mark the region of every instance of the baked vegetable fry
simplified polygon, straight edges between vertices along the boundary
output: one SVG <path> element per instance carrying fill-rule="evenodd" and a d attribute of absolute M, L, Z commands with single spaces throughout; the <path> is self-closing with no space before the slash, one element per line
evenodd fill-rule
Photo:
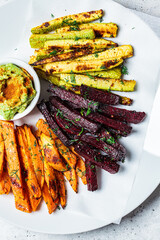
<path fill-rule="evenodd" d="M 120 79 L 122 75 L 121 70 L 121 69 L 122 68 L 118 67 L 116 68 L 115 68 L 107 70 L 92 72 L 87 73 L 86 75 L 90 77 L 91 78 L 93 77 L 91 76 L 106 78 L 116 79 Z"/>
<path fill-rule="evenodd" d="M 64 175 L 69 182 L 73 190 L 77 193 L 78 191 L 78 181 L 76 171 L 76 170 L 72 168 L 68 171 L 64 172 Z"/>
<path fill-rule="evenodd" d="M 58 198 L 55 200 L 53 200 L 49 192 L 48 187 L 46 183 L 45 182 L 43 188 L 42 192 L 43 198 L 47 206 L 49 214 L 53 213 L 56 209 L 58 206 L 59 202 L 59 198 Z"/>
<path fill-rule="evenodd" d="M 70 72 L 76 73 L 80 73 L 93 71 L 97 71 L 109 69 L 116 67 L 123 63 L 123 59 L 118 59 L 118 58 L 116 59 L 110 59 L 104 60 L 106 59 L 100 59 L 95 61 L 95 59 L 86 61 L 81 61 L 76 60 L 70 61 L 64 61 L 51 63 L 45 64 L 42 66 L 36 66 L 39 68 L 44 71 L 48 74 L 57 73 L 72 73 Z M 72 81 L 74 82 L 74 78 Z"/>
<path fill-rule="evenodd" d="M 117 35 L 118 26 L 114 23 L 110 22 L 112 23 L 97 23 L 97 22 L 95 23 L 81 24 L 77 26 L 68 26 L 61 28 L 57 29 L 56 32 L 59 33 L 70 31 L 75 30 L 73 29 L 81 30 L 91 28 L 95 31 L 96 37 L 105 37 L 107 38 L 116 37 Z"/>
<path fill-rule="evenodd" d="M 32 163 L 31 157 L 30 153 L 28 149 L 29 149 L 26 138 L 24 129 L 21 127 L 17 127 L 16 130 L 18 143 L 19 145 L 19 151 L 20 159 L 22 162 L 23 169 L 25 181 L 27 186 L 28 192 L 29 197 L 33 212 L 34 210 L 35 212 L 41 200 L 41 190 L 36 177 Z"/>
<path fill-rule="evenodd" d="M 58 28 L 63 27 L 68 25 L 72 25 L 74 26 L 78 24 L 85 23 L 87 23 L 93 21 L 102 17 L 103 15 L 103 10 L 101 9 L 99 10 L 93 11 L 80 13 L 66 16 L 54 19 L 48 22 L 46 22 L 42 24 L 39 26 L 32 28 L 31 31 L 33 33 L 47 33 Z"/>
<path fill-rule="evenodd" d="M 88 76 L 79 74 L 60 74 L 60 79 L 70 84 L 77 86 L 81 86 L 81 84 L 82 84 L 93 87 L 94 88 L 105 90 L 122 91 L 134 91 L 135 85 L 136 85 L 136 81 L 134 80 L 126 80 L 118 79 L 102 78 L 96 77 L 92 78 Z M 74 82 L 73 79 L 73 75 L 74 77 Z"/>
<path fill-rule="evenodd" d="M 106 59 L 104 60 L 113 59 L 121 59 L 121 58 L 123 59 L 128 58 L 133 56 L 133 49 L 131 45 L 123 45 L 119 46 L 115 48 L 109 49 L 99 53 L 97 55 L 93 54 L 90 54 L 90 55 L 79 58 L 76 59 L 76 61 L 82 60 L 80 61 L 92 60 L 96 60 L 96 61 L 100 59 Z"/>
<path fill-rule="evenodd" d="M 84 48 L 84 49 L 88 48 L 93 49 L 99 51 L 97 50 L 107 49 L 113 47 L 117 47 L 118 45 L 117 43 L 113 43 L 115 42 L 109 40 L 103 39 L 99 38 L 101 39 L 80 39 L 76 41 L 74 40 L 69 39 L 67 40 L 56 40 L 48 41 L 44 43 L 44 48 L 47 50 L 53 49 L 52 52 L 55 48 L 56 49 L 66 50 L 73 49 L 71 50 L 78 49 Z"/>
<path fill-rule="evenodd" d="M 53 140 L 54 140 L 58 137 L 53 133 L 52 129 L 51 129 L 46 121 L 42 119 L 39 119 L 36 125 L 36 126 L 40 132 L 44 133 L 45 135 L 49 137 Z"/>
<path fill-rule="evenodd" d="M 31 130 L 27 125 L 24 125 L 24 128 L 27 140 L 29 150 L 32 163 L 35 173 L 38 183 L 41 189 L 42 189 L 44 182 L 44 172 L 43 161 L 43 157 L 42 155 L 36 139 Z"/>
<path fill-rule="evenodd" d="M 60 201 L 62 208 L 65 208 L 67 201 L 67 190 L 66 190 L 64 177 L 62 173 L 62 172 L 55 171 L 56 176 L 59 188 L 59 195 Z"/>
<path fill-rule="evenodd" d="M 53 199 L 54 201 L 58 196 L 58 189 L 56 177 L 54 171 L 54 170 L 48 163 L 45 159 L 44 157 L 44 166 L 45 176 L 45 180 L 47 184 L 49 192 Z"/>
<path fill-rule="evenodd" d="M 45 34 L 32 34 L 29 40 L 30 42 L 30 46 L 33 48 L 40 48 L 44 47 L 44 43 L 47 41 L 52 40 L 71 39 L 77 40 L 78 39 L 93 39 L 95 38 L 95 34 L 93 30 L 94 29 L 85 29 L 87 30 L 75 31 L 67 32 L 63 33 L 59 33 Z"/>
<path fill-rule="evenodd" d="M 82 49 L 79 51 L 73 51 L 66 53 L 56 55 L 49 58 L 43 59 L 39 61 L 37 61 L 33 63 L 31 63 L 32 66 L 36 66 L 45 64 L 54 62 L 58 61 L 71 60 L 76 58 L 79 57 L 93 53 L 95 51 L 88 49 Z"/>
<path fill-rule="evenodd" d="M 7 170 L 6 166 L 5 169 L 4 169 L 0 179 L 0 195 L 3 194 L 9 194 L 9 193 L 11 189 L 11 183 Z"/>
<path fill-rule="evenodd" d="M 41 135 L 41 140 L 43 148 L 46 161 L 55 169 L 59 171 L 67 171 L 68 169 L 68 167 L 66 163 L 64 162 L 60 156 L 56 146 L 55 147 L 55 143 L 54 140 L 47 136 L 43 133 Z"/>
<path fill-rule="evenodd" d="M 30 212 L 30 206 L 28 198 L 25 194 L 23 190 L 22 178 L 21 173 L 21 168 L 18 154 L 17 149 L 16 136 L 15 138 L 14 126 L 13 122 L 5 121 L 0 121 L 0 125 L 2 126 L 3 136 L 5 147 L 6 158 L 7 164 L 7 168 L 9 176 L 10 177 L 12 190 L 15 198 L 15 204 L 16 208 L 22 211 L 26 212 Z"/>
<path fill-rule="evenodd" d="M 85 163 L 79 154 L 75 152 L 74 148 L 72 145 L 70 148 L 72 151 L 77 157 L 76 172 L 77 174 L 81 179 L 84 185 L 88 184 L 87 183 L 86 176 L 86 170 Z"/>
<path fill-rule="evenodd" d="M 68 164 L 71 168 L 75 168 L 77 160 L 77 158 L 75 154 L 70 151 L 70 149 L 63 144 L 60 139 L 55 139 L 55 143 L 57 148 L 59 152 L 63 157 Z"/>
<path fill-rule="evenodd" d="M 4 142 L 2 137 L 1 130 L 0 131 L 0 179 L 1 179 L 3 171 L 4 163 Z"/>

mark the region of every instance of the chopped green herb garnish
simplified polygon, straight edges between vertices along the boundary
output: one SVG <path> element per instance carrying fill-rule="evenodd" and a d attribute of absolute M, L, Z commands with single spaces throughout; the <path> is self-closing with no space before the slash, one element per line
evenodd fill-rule
<path fill-rule="evenodd" d="M 98 58 L 98 53 L 95 53 L 95 57 Z"/>
<path fill-rule="evenodd" d="M 48 54 L 50 55 L 56 55 L 57 54 L 57 50 L 53 50 L 53 51 Z"/>
<path fill-rule="evenodd" d="M 114 144 L 115 143 L 115 139 L 111 136 L 110 138 L 106 139 L 106 142 L 109 144 Z"/>
<path fill-rule="evenodd" d="M 79 26 L 78 25 L 76 26 L 72 26 L 70 27 L 70 31 L 79 31 Z"/>
<path fill-rule="evenodd" d="M 126 66 L 122 66 L 122 74 L 127 75 L 128 75 L 128 70 Z"/>
<path fill-rule="evenodd" d="M 81 38 L 77 36 L 75 37 L 75 41 L 79 40 Z"/>
<path fill-rule="evenodd" d="M 87 117 L 91 112 L 91 108 L 88 107 L 86 115 Z"/>
<path fill-rule="evenodd" d="M 80 133 L 79 131 L 79 135 L 78 133 L 79 136 L 83 133 L 84 129 L 83 127 Z"/>
<path fill-rule="evenodd" d="M 54 18 L 54 16 L 51 12 L 51 17 Z"/>
<path fill-rule="evenodd" d="M 106 69 L 106 67 L 107 66 L 103 65 L 99 68 L 102 69 Z"/>
<path fill-rule="evenodd" d="M 93 76 L 88 73 L 85 74 L 91 79 L 94 79 L 94 76 Z"/>

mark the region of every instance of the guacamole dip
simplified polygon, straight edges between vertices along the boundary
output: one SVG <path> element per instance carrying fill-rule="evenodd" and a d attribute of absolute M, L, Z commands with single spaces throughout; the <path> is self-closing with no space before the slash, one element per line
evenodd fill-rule
<path fill-rule="evenodd" d="M 33 99 L 35 97 L 36 93 L 35 89 L 33 87 L 33 79 L 29 73 L 25 70 L 11 63 L 4 65 L 0 65 L 0 115 L 4 117 L 4 119 L 9 120 L 13 118 L 16 113 L 22 113 L 27 107 Z"/>

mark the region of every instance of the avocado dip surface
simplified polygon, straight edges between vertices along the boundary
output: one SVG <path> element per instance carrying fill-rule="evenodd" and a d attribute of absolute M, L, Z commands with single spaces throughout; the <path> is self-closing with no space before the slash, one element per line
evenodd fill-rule
<path fill-rule="evenodd" d="M 33 79 L 31 75 L 24 69 L 17 66 L 11 63 L 9 63 L 4 65 L 0 65 L 0 114 L 4 119 L 9 120 L 13 118 L 16 113 L 22 113 L 32 101 L 36 94 L 36 92 L 33 86 Z"/>

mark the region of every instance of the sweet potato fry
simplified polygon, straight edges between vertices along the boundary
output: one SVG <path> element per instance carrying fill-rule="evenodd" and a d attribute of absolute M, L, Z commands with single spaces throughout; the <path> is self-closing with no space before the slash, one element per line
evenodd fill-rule
<path fill-rule="evenodd" d="M 54 171 L 54 170 L 46 161 L 45 159 L 44 161 L 44 166 L 45 176 L 45 180 L 47 184 L 49 192 L 53 199 L 53 200 L 57 199 L 58 195 L 58 189 L 56 177 Z"/>
<path fill-rule="evenodd" d="M 57 136 L 53 133 L 52 129 L 51 129 L 46 121 L 42 119 L 39 119 L 36 125 L 39 131 L 43 133 L 47 136 L 49 137 L 53 140 L 57 138 Z"/>
<path fill-rule="evenodd" d="M 30 210 L 30 206 L 28 198 L 25 195 L 23 189 L 21 172 L 21 168 L 18 154 L 17 147 L 16 139 L 14 129 L 14 123 L 10 121 L 0 121 L 0 124 L 2 128 L 5 147 L 6 156 L 7 166 L 8 173 L 11 181 L 12 190 L 15 198 L 15 202 L 16 208 L 20 210 L 25 212 L 29 212 Z"/>
<path fill-rule="evenodd" d="M 76 170 L 72 168 L 68 171 L 64 172 L 64 175 L 69 182 L 73 190 L 77 193 L 78 191 L 78 181 L 76 171 Z"/>
<path fill-rule="evenodd" d="M 70 149 L 63 144 L 60 139 L 55 139 L 56 146 L 59 152 L 63 157 L 69 165 L 70 167 L 75 168 L 77 160 L 77 158 L 75 154 L 70 151 Z"/>
<path fill-rule="evenodd" d="M 46 182 L 45 181 L 42 192 L 43 198 L 47 206 L 49 214 L 53 213 L 56 209 L 58 207 L 59 201 L 59 196 L 54 202 L 49 192 Z"/>
<path fill-rule="evenodd" d="M 1 179 L 3 171 L 4 157 L 4 143 L 1 132 L 0 130 L 0 179 Z"/>
<path fill-rule="evenodd" d="M 44 173 L 43 158 L 39 147 L 37 143 L 37 141 L 30 128 L 26 125 L 24 125 L 24 128 L 27 140 L 28 146 L 29 151 L 30 149 L 30 155 L 32 163 L 35 173 L 38 183 L 41 189 L 43 188 L 44 180 Z"/>
<path fill-rule="evenodd" d="M 48 163 L 46 160 L 44 153 L 44 152 L 41 140 L 41 134 L 39 130 L 37 131 L 36 132 L 36 136 L 38 140 L 39 148 L 40 146 L 41 151 L 44 161 L 44 173 L 45 181 L 48 187 L 48 189 L 54 201 L 58 196 L 58 190 L 57 181 L 54 170 Z"/>
<path fill-rule="evenodd" d="M 57 178 L 59 189 L 59 193 L 60 201 L 62 208 L 65 208 L 67 200 L 66 195 L 67 195 L 66 192 L 65 182 L 64 177 L 62 173 L 62 172 L 55 171 L 56 176 Z"/>
<path fill-rule="evenodd" d="M 3 171 L 0 181 L 0 195 L 3 194 L 9 194 L 9 193 L 11 189 L 11 183 L 6 167 Z"/>
<path fill-rule="evenodd" d="M 18 127 L 16 128 L 16 132 L 19 148 L 19 154 L 20 158 L 25 174 L 24 173 L 25 181 L 26 183 L 30 194 L 35 198 L 40 198 L 41 196 L 41 190 L 37 180 L 36 177 L 32 163 L 30 155 L 28 146 L 26 137 L 25 132 L 23 128 L 24 127 Z"/>
<path fill-rule="evenodd" d="M 76 172 L 77 174 L 81 179 L 84 185 L 88 184 L 87 183 L 86 176 L 86 170 L 85 163 L 79 154 L 78 154 L 74 151 L 74 147 L 72 145 L 70 148 L 72 151 L 77 157 Z"/>
<path fill-rule="evenodd" d="M 66 171 L 68 170 L 68 166 L 67 165 L 60 156 L 56 146 L 54 140 L 47 136 L 43 133 L 41 135 L 41 139 L 44 152 L 44 153 L 46 160 L 50 165 L 51 166 L 55 169 L 59 171 Z"/>

